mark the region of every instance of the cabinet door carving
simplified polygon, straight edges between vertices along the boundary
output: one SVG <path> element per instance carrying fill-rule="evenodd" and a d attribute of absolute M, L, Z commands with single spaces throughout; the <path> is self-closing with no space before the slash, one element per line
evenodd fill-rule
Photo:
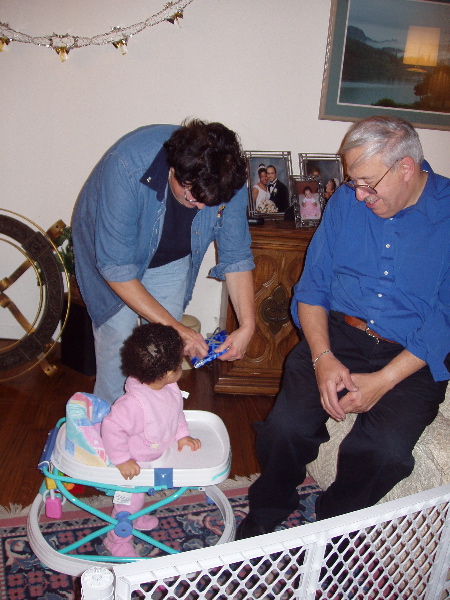
<path fill-rule="evenodd" d="M 297 283 L 303 267 L 306 250 L 315 229 L 311 228 L 295 229 L 293 224 L 285 222 L 268 222 L 262 227 L 251 227 L 252 246 L 255 262 L 254 278 L 256 313 L 256 331 L 244 357 L 240 361 L 228 362 L 214 361 L 215 377 L 215 391 L 223 393 L 268 394 L 276 394 L 279 388 L 284 360 L 299 338 L 298 332 L 292 322 L 290 311 L 293 286 Z M 225 327 L 229 331 L 233 331 L 237 326 L 237 320 L 230 302 L 228 302 Z"/>

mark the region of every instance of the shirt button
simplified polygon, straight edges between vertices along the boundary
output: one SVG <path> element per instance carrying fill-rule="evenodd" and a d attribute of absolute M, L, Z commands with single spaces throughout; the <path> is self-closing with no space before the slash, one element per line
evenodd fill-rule
<path fill-rule="evenodd" d="M 373 324 L 374 324 L 374 320 L 370 320 L 370 323 Z"/>
<path fill-rule="evenodd" d="M 390 244 L 386 244 L 386 248 L 390 248 Z"/>
<path fill-rule="evenodd" d="M 388 275 L 390 273 L 388 271 L 384 271 L 384 275 Z"/>
<path fill-rule="evenodd" d="M 378 297 L 382 298 L 380 297 L 384 296 L 380 293 L 378 295 Z"/>

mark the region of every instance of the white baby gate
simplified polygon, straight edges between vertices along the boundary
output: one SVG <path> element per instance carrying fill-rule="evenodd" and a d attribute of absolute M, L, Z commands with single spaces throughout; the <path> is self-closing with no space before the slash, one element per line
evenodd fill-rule
<path fill-rule="evenodd" d="M 162 557 L 113 566 L 114 582 L 109 570 L 94 567 L 83 574 L 82 581 L 83 599 L 88 600 L 160 600 L 253 600 L 291 599 L 314 600 L 322 598 L 366 600 L 383 599 L 444 600 L 450 598 L 450 485 L 440 487 L 345 515 L 248 539 Z"/>

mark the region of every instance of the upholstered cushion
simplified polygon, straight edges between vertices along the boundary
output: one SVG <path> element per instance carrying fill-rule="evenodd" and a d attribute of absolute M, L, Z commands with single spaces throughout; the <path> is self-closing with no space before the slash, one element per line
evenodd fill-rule
<path fill-rule="evenodd" d="M 380 502 L 391 500 L 436 487 L 450 482 L 450 384 L 447 388 L 446 397 L 434 422 L 428 426 L 417 443 L 413 453 L 415 460 L 415 468 L 411 475 L 396 485 Z M 322 489 L 326 489 L 335 479 L 339 446 L 341 442 L 350 430 L 357 415 L 352 414 L 347 416 L 346 421 L 339 423 L 329 418 L 327 425 L 330 435 L 330 440 L 321 446 L 318 458 L 307 466 L 308 473 L 315 479 Z"/>

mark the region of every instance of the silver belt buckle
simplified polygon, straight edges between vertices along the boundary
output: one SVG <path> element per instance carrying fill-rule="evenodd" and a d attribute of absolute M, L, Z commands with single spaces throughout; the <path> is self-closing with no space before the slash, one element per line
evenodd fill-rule
<path fill-rule="evenodd" d="M 370 329 L 367 325 L 364 331 L 367 335 L 375 339 L 377 344 L 379 344 L 379 338 L 371 333 L 370 334 Z"/>

